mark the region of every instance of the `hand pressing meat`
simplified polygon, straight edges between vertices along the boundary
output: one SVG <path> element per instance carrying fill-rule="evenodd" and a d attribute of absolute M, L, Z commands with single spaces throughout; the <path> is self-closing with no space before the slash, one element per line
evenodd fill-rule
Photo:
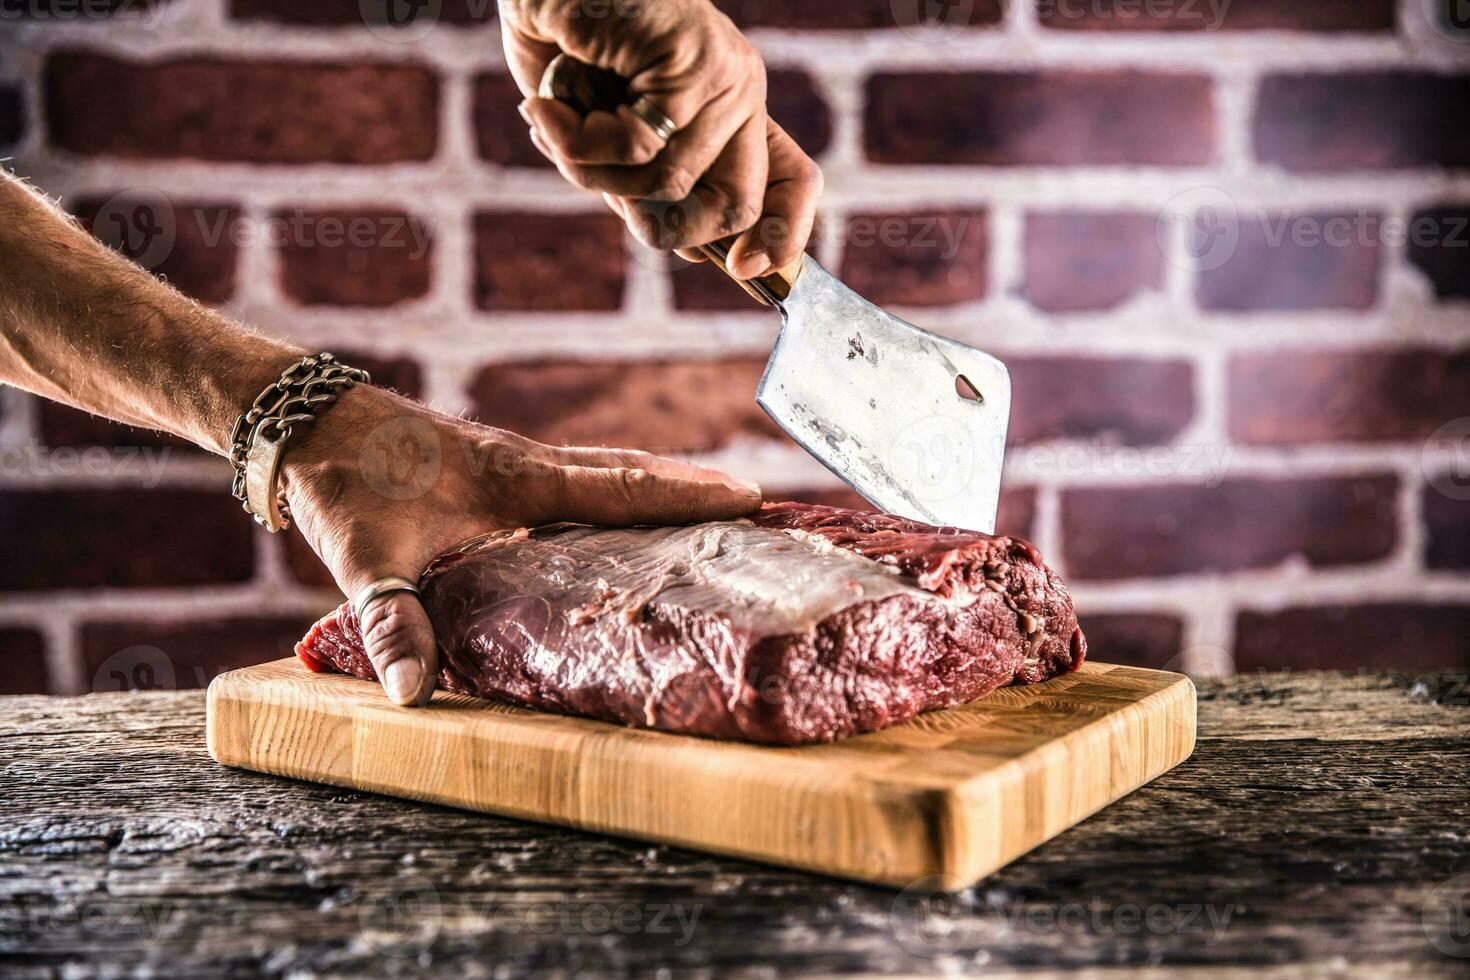
<path fill-rule="evenodd" d="M 526 99 L 521 106 L 535 144 L 573 184 L 598 192 L 639 238 L 654 248 L 678 250 L 688 260 L 703 261 L 693 247 L 740 234 L 729 253 L 728 268 L 736 277 L 749 280 L 790 264 L 801 255 L 810 236 L 822 182 L 821 170 L 766 113 L 766 68 L 756 50 L 709 0 L 615 0 L 594 11 L 587 4 L 545 0 L 499 0 L 504 46 L 509 67 Z M 642 104 L 585 116 L 558 100 L 538 97 L 538 87 L 548 64 L 561 53 L 625 77 Z M 668 126 L 661 132 L 649 120 Z"/>
<path fill-rule="evenodd" d="M 253 437 L 248 447 L 281 464 L 270 476 L 268 504 L 283 490 L 291 515 L 348 596 L 387 577 L 416 581 L 432 558 L 467 538 L 490 530 L 565 521 L 618 525 L 700 522 L 741 517 L 760 507 L 760 489 L 713 471 L 637 452 L 553 447 L 436 412 L 383 390 L 359 384 L 345 388 L 321 374 L 309 390 L 292 388 L 294 427 L 279 444 Z M 221 455 L 230 453 L 252 402 L 277 404 L 273 392 L 286 369 L 303 362 L 303 350 L 256 334 L 199 305 L 100 244 L 21 181 L 0 173 L 0 381 L 129 424 L 168 431 Z M 428 699 L 438 668 L 433 630 L 416 595 L 398 590 L 364 603 L 363 653 L 395 702 L 412 705 Z"/>
<path fill-rule="evenodd" d="M 782 745 L 827 741 L 900 723 L 923 711 L 966 703 L 1006 684 L 1036 682 L 1080 667 L 1086 650 L 1068 591 L 1023 540 L 925 525 L 901 518 L 802 504 L 769 505 L 752 519 L 706 523 L 688 527 L 609 530 L 566 524 L 481 535 L 447 551 L 430 565 L 420 587 L 439 645 L 440 685 L 449 690 L 536 708 L 674 732 Z M 316 625 L 296 649 L 307 667 L 374 678 L 375 664 L 364 653 L 361 624 L 346 604 Z"/>

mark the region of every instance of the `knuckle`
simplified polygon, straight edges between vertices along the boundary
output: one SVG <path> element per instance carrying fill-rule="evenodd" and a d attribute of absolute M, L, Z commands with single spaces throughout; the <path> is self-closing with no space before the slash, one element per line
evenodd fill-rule
<path fill-rule="evenodd" d="M 760 218 L 762 211 L 761 202 L 746 197 L 732 202 L 722 213 L 720 233 L 722 237 L 727 235 L 744 231 L 754 226 Z"/>
<path fill-rule="evenodd" d="M 679 200 L 690 196 L 699 177 L 681 163 L 675 162 L 665 162 L 655 169 L 653 183 L 653 193 L 660 195 L 672 200 Z"/>
<path fill-rule="evenodd" d="M 415 644 L 418 638 L 420 624 L 407 614 L 402 604 L 384 599 L 372 604 L 366 609 L 363 630 L 364 645 L 370 660 L 380 672 L 396 660 L 415 654 Z"/>
<path fill-rule="evenodd" d="M 624 491 L 631 496 L 642 493 L 649 489 L 654 480 L 652 473 L 640 467 L 625 467 L 617 470 L 619 480 Z"/>

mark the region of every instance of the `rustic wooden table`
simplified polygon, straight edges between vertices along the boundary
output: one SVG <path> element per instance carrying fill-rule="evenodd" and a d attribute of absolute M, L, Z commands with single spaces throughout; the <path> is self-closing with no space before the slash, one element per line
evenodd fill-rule
<path fill-rule="evenodd" d="M 1090 975 L 1166 972 L 1174 967 L 1251 975 L 1470 976 L 1470 687 L 1463 678 L 1297 674 L 1202 682 L 1199 746 L 1189 762 L 966 892 L 935 897 L 923 882 L 901 893 L 641 843 L 622 841 L 224 769 L 205 752 L 201 693 L 0 698 L 0 975 L 384 975 L 518 976 L 527 973 L 782 973 L 1087 971 Z"/>

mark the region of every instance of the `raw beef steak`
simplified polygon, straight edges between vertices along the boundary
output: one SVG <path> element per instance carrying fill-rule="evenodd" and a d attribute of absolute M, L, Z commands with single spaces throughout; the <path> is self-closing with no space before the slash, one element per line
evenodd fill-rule
<path fill-rule="evenodd" d="M 435 560 L 419 583 L 438 640 L 441 688 L 536 708 L 675 732 L 786 745 L 832 740 L 905 721 L 918 713 L 968 702 L 1006 684 L 1035 682 L 1078 668 L 1086 653 L 1069 594 L 1028 542 L 831 507 L 787 503 L 767 506 L 754 519 L 689 526 L 612 530 L 570 525 L 489 533 Z M 295 650 L 309 668 L 375 679 L 354 612 L 345 604 L 314 626 Z"/>

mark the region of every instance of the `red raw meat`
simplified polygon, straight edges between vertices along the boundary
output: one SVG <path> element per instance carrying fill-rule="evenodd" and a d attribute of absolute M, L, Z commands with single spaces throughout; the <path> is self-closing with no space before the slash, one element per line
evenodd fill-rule
<path fill-rule="evenodd" d="M 568 525 L 486 534 L 435 560 L 419 584 L 439 644 L 439 687 L 539 709 L 688 734 L 788 745 L 827 741 L 886 727 L 927 711 L 972 701 L 1006 684 L 1037 682 L 1080 667 L 1086 650 L 1068 590 L 1022 539 L 930 526 L 901 518 L 815 505 L 769 504 L 754 519 L 672 528 L 603 529 Z M 309 668 L 375 679 L 353 611 L 345 604 L 315 625 L 295 650 Z"/>

